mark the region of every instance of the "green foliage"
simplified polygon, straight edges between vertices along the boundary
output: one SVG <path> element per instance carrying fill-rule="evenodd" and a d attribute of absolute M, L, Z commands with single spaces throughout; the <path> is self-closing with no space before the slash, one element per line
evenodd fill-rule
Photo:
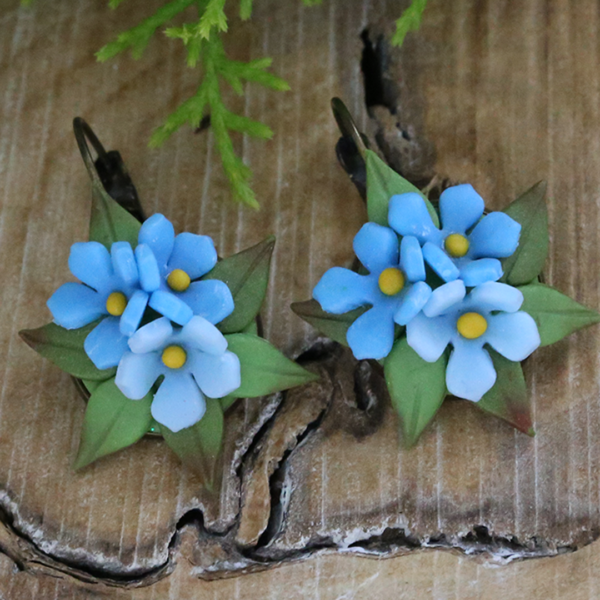
<path fill-rule="evenodd" d="M 405 38 L 408 32 L 418 30 L 421 24 L 423 13 L 426 7 L 428 0 L 412 0 L 411 4 L 396 22 L 396 30 L 392 40 L 392 45 L 399 47 L 403 44 Z"/>
<path fill-rule="evenodd" d="M 306 301 L 293 303 L 290 308 L 300 317 L 309 323 L 319 331 L 331 339 L 346 346 L 347 346 L 346 333 L 349 328 L 355 320 L 367 310 L 367 307 L 363 307 L 341 314 L 326 313 L 315 299 Z"/>
<path fill-rule="evenodd" d="M 95 322 L 80 329 L 67 330 L 53 323 L 48 324 L 40 328 L 31 330 L 23 330 L 19 332 L 22 339 L 38 353 L 52 362 L 64 371 L 78 378 L 95 381 L 103 381 L 113 376 L 117 368 L 102 370 L 96 368 L 85 352 L 83 346 L 86 337 L 97 324 Z"/>
<path fill-rule="evenodd" d="M 522 285 L 537 279 L 541 272 L 547 257 L 549 241 L 548 230 L 548 215 L 545 201 L 546 183 L 542 181 L 536 184 L 506 208 L 505 212 L 522 226 L 518 247 L 514 254 L 503 261 L 504 274 L 501 280 L 511 285 Z"/>
<path fill-rule="evenodd" d="M 222 443 L 224 426 L 223 409 L 219 400 L 206 398 L 206 411 L 202 419 L 192 426 L 175 433 L 163 425 L 159 428 L 167 444 L 177 455 L 183 463 L 200 476 L 203 483 L 209 490 L 217 487 L 215 484 L 219 471 L 217 467 Z"/>
<path fill-rule="evenodd" d="M 409 345 L 405 337 L 397 341 L 384 362 L 384 369 L 386 381 L 393 405 L 401 420 L 403 435 L 403 440 L 406 446 L 413 446 L 422 432 L 438 411 L 447 394 L 445 379 L 445 375 L 448 358 L 446 352 L 434 363 L 425 362 Z"/>
<path fill-rule="evenodd" d="M 492 414 L 506 421 L 519 430 L 529 435 L 534 435 L 531 416 L 530 403 L 522 368 L 520 363 L 510 361 L 489 348 L 488 351 L 492 359 L 497 375 L 496 384 L 483 397 L 476 405 L 482 410 Z"/>
<path fill-rule="evenodd" d="M 541 339 L 541 346 L 546 346 L 554 343 L 582 328 L 600 322 L 600 314 L 581 305 L 569 297 L 550 287 L 540 284 L 532 284 L 518 288 L 524 294 L 524 302 L 521 309 L 531 315 L 536 322 Z"/>
<path fill-rule="evenodd" d="M 241 386 L 227 397 L 227 402 L 232 398 L 250 398 L 263 396 L 304 384 L 318 379 L 318 377 L 287 358 L 268 342 L 260 337 L 248 334 L 233 334 L 225 336 L 228 342 L 228 349 L 237 355 L 240 361 L 241 369 Z"/>
<path fill-rule="evenodd" d="M 254 208 L 260 207 L 250 186 L 251 171 L 235 153 L 230 132 L 236 132 L 263 139 L 271 139 L 272 130 L 264 124 L 234 113 L 226 108 L 222 94 L 222 83 L 228 83 L 237 94 L 243 95 L 244 82 L 252 82 L 274 90 L 284 91 L 289 89 L 288 83 L 267 71 L 271 64 L 271 59 L 267 58 L 246 62 L 232 60 L 228 58 L 224 49 L 222 37 L 228 28 L 225 6 L 227 0 L 173 0 L 136 26 L 120 35 L 97 53 L 98 60 L 104 61 L 130 49 L 134 58 L 139 58 L 155 32 L 194 4 L 199 8 L 199 16 L 195 21 L 165 30 L 167 37 L 181 40 L 187 48 L 187 65 L 193 68 L 200 64 L 202 68 L 202 77 L 196 93 L 177 108 L 153 134 L 150 141 L 152 148 L 161 145 L 171 135 L 186 123 L 195 128 L 208 115 L 223 167 L 232 188 L 234 199 Z M 246 19 L 251 16 L 252 0 L 240 0 L 240 16 Z"/>
<path fill-rule="evenodd" d="M 269 237 L 261 243 L 230 257 L 218 262 L 214 269 L 207 274 L 203 279 L 217 279 L 223 281 L 228 285 L 233 297 L 235 307 L 233 313 L 216 326 L 224 333 L 233 333 L 242 331 L 254 321 L 259 312 L 265 296 L 269 280 L 270 263 L 275 241 L 275 237 Z"/>
<path fill-rule="evenodd" d="M 114 378 L 103 383 L 94 390 L 88 402 L 84 419 L 82 435 L 79 449 L 74 468 L 81 469 L 101 457 L 117 451 L 133 444 L 143 437 L 149 429 L 152 420 L 150 409 L 153 395 L 149 394 L 141 400 L 131 400 L 123 395 L 114 382 Z"/>
<path fill-rule="evenodd" d="M 141 225 L 139 221 L 110 197 L 98 179 L 93 179 L 92 184 L 92 202 L 89 239 L 103 244 L 110 253 L 112 244 L 117 241 L 128 241 L 134 249 L 137 245 L 138 235 Z"/>
<path fill-rule="evenodd" d="M 426 196 L 417 188 L 401 176 L 378 157 L 376 153 L 368 149 L 365 151 L 366 157 L 367 181 L 367 209 L 369 220 L 388 227 L 388 207 L 391 196 L 411 192 L 419 194 L 424 200 L 435 226 L 439 227 L 439 218 L 436 211 Z"/>

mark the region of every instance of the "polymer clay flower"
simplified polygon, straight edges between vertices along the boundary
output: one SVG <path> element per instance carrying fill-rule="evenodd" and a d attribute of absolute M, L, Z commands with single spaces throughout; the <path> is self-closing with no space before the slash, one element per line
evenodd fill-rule
<path fill-rule="evenodd" d="M 342 314 L 362 306 L 371 305 L 369 310 L 357 318 L 347 331 L 347 341 L 357 359 L 381 359 L 388 355 L 393 345 L 395 329 L 394 324 L 405 325 L 421 311 L 431 295 L 431 288 L 425 282 L 425 268 L 420 244 L 414 236 L 404 236 L 400 245 L 396 233 L 389 228 L 373 223 L 366 223 L 354 238 L 353 246 L 355 253 L 370 274 L 362 275 L 344 268 L 334 267 L 325 273 L 313 291 L 313 296 L 320 304 L 324 311 L 335 314 Z"/>
<path fill-rule="evenodd" d="M 488 345 L 510 361 L 519 362 L 528 357 L 540 344 L 540 337 L 536 323 L 529 314 L 519 310 L 524 300 L 523 293 L 518 289 L 502 283 L 488 282 L 476 287 L 467 295 L 463 281 L 457 280 L 443 285 L 435 290 L 421 313 L 407 324 L 407 342 L 426 362 L 436 362 L 450 343 L 453 347 L 446 371 L 446 385 L 449 392 L 458 397 L 477 402 L 491 389 L 496 380 L 496 373 L 491 358 L 484 345 Z"/>
<path fill-rule="evenodd" d="M 432 269 L 446 282 L 461 278 L 469 288 L 490 281 L 497 281 L 504 274 L 499 259 L 511 256 L 518 247 L 521 225 L 503 212 L 491 212 L 482 218 L 484 211 L 484 201 L 469 183 L 448 188 L 441 195 L 439 203 L 442 229 L 438 229 L 433 222 L 422 197 L 416 193 L 408 193 L 392 196 L 389 204 L 388 223 L 400 236 L 412 236 L 418 239 L 423 248 L 423 256 Z"/>
<path fill-rule="evenodd" d="M 216 324 L 231 314 L 234 308 L 233 297 L 228 287 L 223 281 L 215 280 L 196 281 L 211 270 L 217 264 L 217 255 L 212 239 L 207 236 L 184 232 L 175 236 L 173 225 L 162 214 L 155 214 L 143 223 L 140 230 L 135 254 L 140 275 L 140 283 L 143 290 L 149 295 L 148 305 L 157 312 L 179 325 L 186 325 L 194 315 L 201 316 L 211 323 Z"/>
<path fill-rule="evenodd" d="M 88 334 L 84 344 L 85 351 L 98 369 L 105 369 L 116 366 L 127 348 L 127 339 L 138 327 L 146 307 L 147 294 L 141 290 L 137 265 L 131 245 L 127 242 L 117 242 L 112 245 L 110 254 L 103 244 L 92 242 L 72 244 L 69 260 L 69 269 L 82 283 L 68 282 L 57 289 L 47 302 L 55 323 L 67 329 L 78 329 L 101 318 L 100 323 Z"/>
<path fill-rule="evenodd" d="M 146 396 L 160 376 L 165 376 L 153 398 L 151 412 L 154 419 L 174 432 L 192 426 L 202 418 L 206 409 L 205 396 L 209 398 L 221 398 L 239 388 L 241 382 L 240 361 L 235 354 L 227 350 L 227 341 L 220 331 L 202 316 L 193 316 L 183 328 L 174 329 L 168 318 L 162 317 L 140 328 L 128 341 L 129 350 L 125 353 L 118 366 L 115 383 L 124 395 L 133 400 L 139 400 Z"/>

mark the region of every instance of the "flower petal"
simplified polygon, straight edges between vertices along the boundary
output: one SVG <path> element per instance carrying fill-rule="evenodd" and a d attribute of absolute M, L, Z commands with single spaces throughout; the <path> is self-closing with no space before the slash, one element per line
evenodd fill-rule
<path fill-rule="evenodd" d="M 186 303 L 191 309 L 194 315 L 203 317 L 213 324 L 219 323 L 233 312 L 234 308 L 234 301 L 230 289 L 223 281 L 217 280 L 205 280 L 192 283 L 186 291 L 178 294 L 178 297 Z"/>
<path fill-rule="evenodd" d="M 403 298 L 399 309 L 395 312 L 394 319 L 396 323 L 402 326 L 408 324 L 423 308 L 430 298 L 432 291 L 429 285 L 422 281 L 413 284 Z"/>
<path fill-rule="evenodd" d="M 541 342 L 537 326 L 533 318 L 523 311 L 513 313 L 502 313 L 490 316 L 488 322 L 489 326 L 484 339 L 499 353 L 511 361 L 520 362 L 529 356 L 534 350 L 538 348 Z"/>
<path fill-rule="evenodd" d="M 217 264 L 217 253 L 212 239 L 208 236 L 200 235 L 184 232 L 175 237 L 173 250 L 169 260 L 167 269 L 169 272 L 175 269 L 180 269 L 186 272 L 192 280 L 199 278 L 209 272 Z"/>
<path fill-rule="evenodd" d="M 373 307 L 357 319 L 349 328 L 346 335 L 348 344 L 356 358 L 360 360 L 369 358 L 378 360 L 387 356 L 391 350 L 394 339 L 394 324 L 393 317 L 389 310 L 384 309 L 381 307 Z"/>
<path fill-rule="evenodd" d="M 152 292 L 159 289 L 161 278 L 157 260 L 149 245 L 141 244 L 135 248 L 135 255 L 139 274 L 140 284 L 143 290 L 147 292 Z"/>
<path fill-rule="evenodd" d="M 51 312 L 55 323 L 67 329 L 76 329 L 88 324 L 97 319 L 106 313 L 105 303 L 97 292 L 90 288 L 78 283 L 70 283 L 64 284 L 56 290 L 48 300 L 47 305 Z"/>
<path fill-rule="evenodd" d="M 112 266 L 116 275 L 128 286 L 133 287 L 138 285 L 139 279 L 138 269 L 134 253 L 129 242 L 120 241 L 112 244 L 111 251 Z"/>
<path fill-rule="evenodd" d="M 227 348 L 227 341 L 224 336 L 211 322 L 204 318 L 196 316 L 191 318 L 188 324 L 181 330 L 177 336 L 177 342 L 183 344 L 190 346 L 195 349 L 210 354 L 223 354 Z"/>
<path fill-rule="evenodd" d="M 474 259 L 486 257 L 503 258 L 511 256 L 515 251 L 518 246 L 521 229 L 521 225 L 505 213 L 497 212 L 492 212 L 484 217 L 477 225 L 469 236 L 470 247 L 468 256 Z"/>
<path fill-rule="evenodd" d="M 496 380 L 496 373 L 491 359 L 487 351 L 482 348 L 480 344 L 472 341 L 457 340 L 446 370 L 446 383 L 448 391 L 454 396 L 477 402 L 492 388 Z"/>
<path fill-rule="evenodd" d="M 447 316 L 429 318 L 422 314 L 418 314 L 408 323 L 406 328 L 407 334 L 407 341 L 410 347 L 424 360 L 428 362 L 434 362 L 439 359 L 450 342 L 454 331 L 453 319 Z"/>
<path fill-rule="evenodd" d="M 467 287 L 473 287 L 478 286 L 486 282 L 497 281 L 503 275 L 502 265 L 499 260 L 492 258 L 485 258 L 468 262 L 460 271 L 460 276 Z"/>
<path fill-rule="evenodd" d="M 218 356 L 212 355 L 201 352 L 196 353 L 190 368 L 198 385 L 203 393 L 210 398 L 221 398 L 241 387 L 241 375 L 240 362 L 238 358 L 234 353 L 228 351 Z"/>
<path fill-rule="evenodd" d="M 138 328 L 142 319 L 145 310 L 148 303 L 149 295 L 145 292 L 138 289 L 129 300 L 125 309 L 120 318 L 120 332 L 127 337 L 132 336 Z"/>
<path fill-rule="evenodd" d="M 157 213 L 145 221 L 141 227 L 139 232 L 138 239 L 139 244 L 147 244 L 154 254 L 161 270 L 165 268 L 173 250 L 174 242 L 174 230 L 173 226 L 169 220 L 161 214 Z"/>
<path fill-rule="evenodd" d="M 122 393 L 128 398 L 135 400 L 140 400 L 147 394 L 157 379 L 164 371 L 160 357 L 157 353 L 135 354 L 127 350 L 119 363 L 115 379 L 115 383 Z"/>
<path fill-rule="evenodd" d="M 473 289 L 470 293 L 467 299 L 468 306 L 477 307 L 487 311 L 499 311 L 511 313 L 516 312 L 521 306 L 524 300 L 522 292 L 518 289 L 503 283 L 493 282 L 487 282 Z"/>
<path fill-rule="evenodd" d="M 363 225 L 355 237 L 353 243 L 354 252 L 361 262 L 369 272 L 374 272 L 378 273 L 388 267 L 398 265 L 399 247 L 399 242 L 398 237 L 392 229 L 370 222 Z"/>
<path fill-rule="evenodd" d="M 324 311 L 335 314 L 341 314 L 372 302 L 374 287 L 374 276 L 362 276 L 345 268 L 333 267 L 326 272 L 313 290 L 313 298 L 318 301 Z"/>
<path fill-rule="evenodd" d="M 424 258 L 430 266 L 438 275 L 442 279 L 447 282 L 452 281 L 458 278 L 460 273 L 459 270 L 454 263 L 440 247 L 428 242 L 423 246 L 423 254 Z"/>
<path fill-rule="evenodd" d="M 157 290 L 150 296 L 149 306 L 172 321 L 180 325 L 184 325 L 193 317 L 193 311 L 184 301 L 173 293 L 161 290 Z"/>
<path fill-rule="evenodd" d="M 436 317 L 442 314 L 465 298 L 466 290 L 463 280 L 456 280 L 443 285 L 433 291 L 428 302 L 423 309 L 423 313 L 428 317 Z"/>
<path fill-rule="evenodd" d="M 417 238 L 421 244 L 428 242 L 441 243 L 441 233 L 435 226 L 433 222 L 422 197 L 416 193 L 404 193 L 406 194 L 394 195 L 390 200 L 389 207 L 388 220 L 391 227 L 398 233 L 403 236 L 413 236 Z"/>
<path fill-rule="evenodd" d="M 102 244 L 92 241 L 83 243 L 76 243 L 72 245 L 68 262 L 71 273 L 82 282 L 99 292 L 103 293 L 113 291 L 108 289 L 111 284 L 113 273 L 110 255 L 107 249 Z"/>
<path fill-rule="evenodd" d="M 205 412 L 206 408 L 205 400 L 190 372 L 184 371 L 179 372 L 171 370 L 166 375 L 154 397 L 151 407 L 151 414 L 158 423 L 167 427 L 175 433 L 196 423 L 201 419 Z"/>
<path fill-rule="evenodd" d="M 211 323 L 206 319 L 200 316 L 194 316 L 182 329 L 177 336 L 177 341 L 190 346 L 197 350 L 213 355 L 221 355 L 227 350 L 227 343 L 226 339 L 220 331 Z"/>
<path fill-rule="evenodd" d="M 169 338 L 173 333 L 173 328 L 168 318 L 162 317 L 147 324 L 139 329 L 129 338 L 128 345 L 132 352 L 140 354 L 160 350 L 165 344 Z"/>
<path fill-rule="evenodd" d="M 407 236 L 402 239 L 400 257 L 400 266 L 410 282 L 424 281 L 426 276 L 424 260 L 422 250 L 419 241 L 414 236 Z"/>
<path fill-rule="evenodd" d="M 448 188 L 441 194 L 439 203 L 442 225 L 445 232 L 463 234 L 477 223 L 483 214 L 485 206 L 484 201 L 481 197 L 470 184 L 463 184 Z"/>
<path fill-rule="evenodd" d="M 127 337 L 122 335 L 119 329 L 119 319 L 116 317 L 107 317 L 100 322 L 88 335 L 84 342 L 84 350 L 97 368 L 102 370 L 117 366 L 123 355 L 127 350 Z"/>

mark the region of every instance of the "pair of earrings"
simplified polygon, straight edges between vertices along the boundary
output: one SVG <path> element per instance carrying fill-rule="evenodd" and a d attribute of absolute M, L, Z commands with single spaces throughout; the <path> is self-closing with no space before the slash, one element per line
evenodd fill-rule
<path fill-rule="evenodd" d="M 89 126 L 81 118 L 74 121 L 76 139 L 93 184 L 90 241 L 72 245 L 68 267 L 80 283 L 65 283 L 47 300 L 54 322 L 20 334 L 29 345 L 72 376 L 88 403 L 75 468 L 82 468 L 97 459 L 132 444 L 148 433 L 159 434 L 185 462 L 213 469 L 221 447 L 225 410 L 238 399 L 263 396 L 310 382 L 317 377 L 286 357 L 260 336 L 259 313 L 267 288 L 274 238 L 220 261 L 211 238 L 186 232 L 175 235 L 173 225 L 160 213 L 145 220 L 135 189 L 117 152 L 106 152 Z M 335 99 L 332 106 L 342 133 L 337 155 L 366 201 L 369 220 L 356 235 L 353 246 L 359 263 L 355 270 L 335 267 L 326 272 L 313 291 L 313 300 L 292 305 L 294 311 L 333 340 L 349 346 L 356 359 L 377 361 L 383 370 L 391 400 L 401 420 L 405 444 L 413 444 L 449 394 L 468 400 L 530 434 L 532 426 L 521 362 L 539 346 L 555 342 L 571 332 L 600 320 L 600 316 L 540 282 L 549 243 L 543 184 L 536 185 L 502 212 L 485 213 L 484 201 L 470 184 L 444 189 L 436 208 L 429 198 L 385 164 L 368 146 L 342 103 Z M 94 162 L 88 141 L 98 155 Z"/>

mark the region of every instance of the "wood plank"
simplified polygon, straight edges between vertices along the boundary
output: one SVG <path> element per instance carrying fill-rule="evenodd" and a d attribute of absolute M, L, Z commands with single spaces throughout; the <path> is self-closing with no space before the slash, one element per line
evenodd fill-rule
<path fill-rule="evenodd" d="M 108 146 L 121 150 L 148 212 L 164 212 L 181 229 L 211 234 L 223 256 L 277 234 L 273 276 L 263 316 L 267 337 L 291 356 L 301 355 L 319 336 L 290 312 L 289 302 L 305 299 L 327 267 L 352 263 L 352 238 L 365 218 L 364 207 L 335 160 L 336 129 L 328 108 L 331 96 L 342 95 L 363 129 L 377 139 L 390 161 L 413 177 L 473 183 L 493 208 L 500 208 L 540 178 L 548 179 L 552 241 L 546 276 L 551 284 L 585 304 L 598 309 L 600 151 L 598 8 L 594 0 L 521 0 L 513 2 L 431 0 L 421 33 L 409 35 L 403 51 L 391 53 L 384 75 L 393 92 L 389 106 L 365 109 L 360 70 L 363 29 L 374 42 L 389 35 L 400 5 L 390 0 L 327 0 L 319 7 L 269 0 L 257 4 L 253 21 L 231 27 L 231 53 L 241 58 L 274 57 L 274 70 L 292 83 L 292 91 L 281 95 L 250 87 L 244 99 L 230 97 L 235 108 L 272 126 L 276 137 L 267 143 L 238 138 L 235 145 L 255 172 L 255 187 L 263 209 L 257 214 L 231 204 L 210 133 L 180 131 L 157 152 L 144 146 L 150 131 L 196 87 L 195 74 L 178 68 L 184 62 L 181 47 L 164 40 L 152 42 L 143 61 L 122 57 L 112 65 L 96 65 L 92 54 L 118 29 L 134 23 L 160 0 L 125 2 L 117 14 L 89 1 L 41 0 L 28 12 L 12 0 L 0 3 L 4 35 L 0 37 L 0 241 L 2 285 L 0 289 L 0 363 L 4 367 L 0 397 L 0 505 L 4 514 L 0 538 L 0 592 L 10 598 L 55 597 L 191 598 L 203 594 L 226 598 L 277 597 L 303 598 L 414 597 L 426 589 L 433 598 L 493 598 L 496 591 L 523 598 L 596 598 L 598 562 L 599 498 L 599 334 L 594 328 L 540 351 L 526 364 L 537 436 L 532 440 L 460 401 L 447 402 L 415 450 L 400 449 L 396 420 L 383 391 L 366 407 L 356 400 L 355 385 L 379 389 L 377 371 L 359 370 L 347 352 L 325 346 L 310 358 L 311 367 L 322 371 L 323 383 L 282 398 L 240 403 L 229 415 L 225 458 L 232 461 L 220 499 L 206 497 L 194 476 L 182 469 L 159 440 L 149 439 L 78 474 L 71 473 L 84 408 L 68 378 L 34 355 L 16 336 L 18 329 L 42 325 L 44 301 L 66 277 L 69 245 L 85 239 L 90 190 L 69 129 L 72 116 L 85 116 Z M 490 559 L 566 554 L 486 569 Z M 347 552 L 396 557 L 385 561 L 346 556 Z M 207 582 L 197 579 L 236 574 L 244 577 Z M 451 546 L 454 550 L 421 551 L 426 545 Z M 292 564 L 248 574 L 289 560 Z"/>

